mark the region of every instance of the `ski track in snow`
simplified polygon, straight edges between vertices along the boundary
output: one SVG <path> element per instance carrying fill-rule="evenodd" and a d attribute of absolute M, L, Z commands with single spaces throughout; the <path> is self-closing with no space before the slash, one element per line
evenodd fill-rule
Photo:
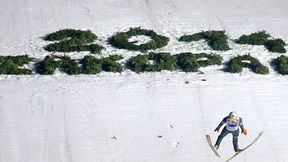
<path fill-rule="evenodd" d="M 257 143 L 232 161 L 238 162 L 287 162 L 288 138 L 287 77 L 278 75 L 269 65 L 269 61 L 281 54 L 271 54 L 262 46 L 244 46 L 229 42 L 232 50 L 225 52 L 212 51 L 204 40 L 194 43 L 177 42 L 177 39 L 184 34 L 190 34 L 204 30 L 225 30 L 231 39 L 237 39 L 240 35 L 266 29 L 273 37 L 288 40 L 288 21 L 287 12 L 288 2 L 283 0 L 246 0 L 242 1 L 184 0 L 175 1 L 171 0 L 122 0 L 118 1 L 112 0 L 81 0 L 38 1 L 34 0 L 18 1 L 2 0 L 0 7 L 0 48 L 1 55 L 19 55 L 27 54 L 38 59 L 50 54 L 42 49 L 48 43 L 40 39 L 43 35 L 65 28 L 89 29 L 99 36 L 98 43 L 107 47 L 102 55 L 107 56 L 116 53 L 123 55 L 125 60 L 141 52 L 119 50 L 107 45 L 106 39 L 117 31 L 124 31 L 131 27 L 140 27 L 152 29 L 158 33 L 167 36 L 171 39 L 167 47 L 155 50 L 157 52 L 170 52 L 174 54 L 190 51 L 197 52 L 217 53 L 224 57 L 224 61 L 236 55 L 243 55 L 249 53 L 270 68 L 270 74 L 263 76 L 252 73 L 246 69 L 240 74 L 223 73 L 220 66 L 213 66 L 201 69 L 205 74 L 174 72 L 166 72 L 136 74 L 128 70 L 120 74 L 102 73 L 95 76 L 82 75 L 70 76 L 58 73 L 52 76 L 0 76 L 0 161 L 7 162 L 23 161 L 28 162 L 83 162 L 145 162 L 192 162 L 222 161 L 233 154 L 231 137 L 227 136 L 223 141 L 219 150 L 223 159 L 218 159 L 209 148 L 204 134 L 210 134 L 214 143 L 219 134 L 212 132 L 223 117 L 233 110 L 237 111 L 243 118 L 248 131 L 248 136 L 240 135 L 239 146 L 246 146 L 262 129 L 265 133 Z M 70 53 L 73 58 L 81 58 L 88 53 Z"/>

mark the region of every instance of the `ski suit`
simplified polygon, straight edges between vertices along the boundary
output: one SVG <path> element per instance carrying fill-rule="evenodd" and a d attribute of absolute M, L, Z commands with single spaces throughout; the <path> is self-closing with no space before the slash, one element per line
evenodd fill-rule
<path fill-rule="evenodd" d="M 220 144 L 223 138 L 230 133 L 233 135 L 233 143 L 234 151 L 237 151 L 238 147 L 238 142 L 239 130 L 239 126 L 243 132 L 244 128 L 243 121 L 241 117 L 238 117 L 237 120 L 232 121 L 230 116 L 226 116 L 217 127 L 215 130 L 219 130 L 223 124 L 227 124 L 226 125 L 223 129 L 221 133 L 218 137 L 216 142 L 215 145 L 220 146 Z"/>

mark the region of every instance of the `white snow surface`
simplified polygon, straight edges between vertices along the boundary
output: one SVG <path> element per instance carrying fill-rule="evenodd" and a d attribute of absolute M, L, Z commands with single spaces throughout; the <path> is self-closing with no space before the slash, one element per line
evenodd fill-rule
<path fill-rule="evenodd" d="M 255 138 L 260 131 L 264 131 L 263 137 L 253 146 L 232 161 L 239 162 L 288 162 L 288 103 L 288 77 L 277 74 L 269 65 L 269 61 L 281 54 L 268 52 L 263 46 L 238 45 L 230 41 L 231 50 L 226 52 L 212 51 L 204 41 L 191 44 L 176 41 L 180 36 L 206 30 L 225 30 L 231 39 L 235 39 L 244 34 L 265 30 L 276 38 L 281 38 L 288 42 L 288 1 L 281 0 L 124 0 L 0 0 L 0 55 L 21 55 L 25 54 L 41 59 L 50 54 L 42 49 L 48 42 L 42 41 L 41 37 L 57 30 L 67 28 L 90 30 L 100 37 L 96 42 L 106 47 L 103 56 L 117 53 L 123 55 L 124 60 L 141 53 L 113 48 L 105 41 L 117 31 L 125 31 L 132 27 L 141 27 L 151 29 L 170 38 L 169 46 L 156 50 L 174 54 L 182 52 L 214 52 L 223 56 L 225 61 L 234 56 L 249 53 L 257 58 L 270 69 L 270 74 L 263 76 L 245 70 L 240 74 L 232 74 L 221 71 L 224 66 L 212 66 L 200 69 L 205 74 L 163 71 L 156 73 L 147 73 L 137 74 L 127 70 L 122 73 L 102 73 L 98 75 L 84 75 L 70 76 L 60 73 L 50 76 L 31 75 L 27 76 L 0 76 L 0 162 L 142 162 L 194 162 L 222 161 L 234 154 L 230 135 L 224 139 L 219 150 L 223 158 L 217 158 L 207 145 L 205 134 L 210 134 L 214 142 L 219 134 L 212 131 L 230 111 L 237 111 L 242 117 L 249 134 L 239 136 L 239 144 L 242 148 Z M 73 57 L 79 58 L 90 53 L 82 52 L 69 54 Z"/>

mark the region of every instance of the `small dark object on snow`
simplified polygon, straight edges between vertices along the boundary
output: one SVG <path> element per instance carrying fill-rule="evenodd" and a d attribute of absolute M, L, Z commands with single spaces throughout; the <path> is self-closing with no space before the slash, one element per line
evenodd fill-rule
<path fill-rule="evenodd" d="M 201 81 L 208 81 L 206 79 L 202 79 Z"/>
<path fill-rule="evenodd" d="M 112 136 L 111 139 L 117 140 L 118 138 L 116 136 Z"/>
<path fill-rule="evenodd" d="M 181 144 L 179 142 L 175 142 L 174 145 L 175 148 L 179 146 Z"/>
<path fill-rule="evenodd" d="M 199 70 L 198 69 L 198 74 L 204 74 L 204 72 L 203 72 Z"/>
<path fill-rule="evenodd" d="M 158 138 L 162 138 L 163 136 L 162 135 L 158 135 Z"/>
<path fill-rule="evenodd" d="M 189 81 L 185 81 L 185 84 L 189 84 L 190 82 Z"/>

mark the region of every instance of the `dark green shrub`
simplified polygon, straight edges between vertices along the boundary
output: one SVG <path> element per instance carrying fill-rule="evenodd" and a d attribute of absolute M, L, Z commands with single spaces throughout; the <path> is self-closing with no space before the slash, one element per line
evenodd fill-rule
<path fill-rule="evenodd" d="M 266 44 L 264 44 L 267 49 L 272 52 L 285 53 L 286 53 L 285 44 L 285 42 L 281 39 L 276 39 L 272 40 L 269 40 L 264 43 Z"/>
<path fill-rule="evenodd" d="M 113 36 L 108 40 L 111 45 L 117 48 L 122 49 L 136 50 L 143 51 L 147 50 L 160 48 L 165 46 L 168 44 L 169 40 L 169 38 L 164 36 L 159 35 L 152 30 L 148 30 L 139 28 L 130 28 L 130 30 L 126 32 L 122 32 L 118 33 Z M 128 39 L 131 37 L 136 36 L 139 35 L 144 35 L 150 37 L 151 39 L 152 40 L 145 44 L 137 45 L 133 44 L 133 42 L 129 42 Z"/>
<path fill-rule="evenodd" d="M 206 40 L 207 42 L 208 40 L 209 47 L 210 45 L 212 49 L 217 50 L 226 51 L 230 49 L 228 43 L 228 38 L 224 31 L 207 31 L 203 33 Z"/>
<path fill-rule="evenodd" d="M 225 64 L 225 68 L 224 71 L 234 73 L 239 73 L 243 71 L 243 67 L 249 68 L 249 69 L 255 73 L 259 74 L 263 74 L 264 75 L 269 73 L 269 69 L 265 66 L 260 63 L 259 60 L 249 55 L 245 55 L 241 56 L 238 56 L 231 59 Z"/>
<path fill-rule="evenodd" d="M 69 38 L 72 38 L 71 42 L 73 42 L 75 44 L 86 44 L 93 41 L 97 39 L 97 36 L 94 34 L 89 30 L 85 31 L 72 29 L 63 29 L 56 32 L 49 34 L 44 37 L 44 40 L 51 41 L 58 41 Z M 87 42 L 82 42 L 85 41 Z"/>
<path fill-rule="evenodd" d="M 137 73 L 144 72 L 154 72 L 164 70 L 169 70 L 171 71 L 176 69 L 176 61 L 174 57 L 169 53 L 154 53 L 152 52 L 147 55 L 138 55 L 129 59 L 126 64 L 126 67 Z M 154 63 L 152 63 L 148 61 L 152 61 Z"/>
<path fill-rule="evenodd" d="M 64 72 L 69 75 L 76 75 L 81 73 L 81 69 L 76 61 L 67 56 L 62 56 L 64 57 L 56 57 L 60 59 L 59 63 L 60 63 L 59 65 L 60 71 Z"/>
<path fill-rule="evenodd" d="M 128 41 L 128 35 L 126 33 L 120 32 L 122 33 L 118 33 L 110 38 L 108 39 L 110 40 L 108 40 L 111 45 L 117 48 L 122 49 L 133 48 L 129 46 L 131 46 L 131 45 Z"/>
<path fill-rule="evenodd" d="M 121 64 L 117 62 L 115 62 L 123 58 L 122 56 L 118 55 L 112 55 L 106 58 L 102 58 L 100 61 L 101 63 L 101 67 L 103 71 L 112 72 L 119 72 L 119 73 L 123 71 L 123 68 Z"/>
<path fill-rule="evenodd" d="M 234 58 L 236 59 L 231 59 L 227 64 L 224 70 L 224 71 L 234 73 L 239 73 L 243 71 L 243 69 L 242 60 L 237 58 L 238 59 Z"/>
<path fill-rule="evenodd" d="M 271 64 L 278 73 L 284 75 L 288 75 L 288 57 L 283 55 L 281 55 L 281 56 L 277 58 L 272 60 Z"/>
<path fill-rule="evenodd" d="M 97 74 L 101 72 L 102 70 L 101 63 L 100 59 L 95 58 L 97 57 L 91 56 L 85 56 L 80 62 L 82 66 L 82 73 L 87 74 Z"/>
<path fill-rule="evenodd" d="M 222 63 L 223 58 L 219 55 L 215 54 L 211 54 L 201 53 L 200 54 L 196 54 L 197 62 L 201 67 L 204 67 L 212 65 L 221 65 Z"/>
<path fill-rule="evenodd" d="M 35 68 L 37 73 L 43 75 L 50 75 L 54 74 L 55 70 L 59 67 L 59 62 L 57 61 L 55 61 L 55 57 L 52 55 L 48 55 L 50 56 L 47 56 L 41 61 L 36 64 Z"/>
<path fill-rule="evenodd" d="M 268 39 L 272 36 L 264 31 L 262 31 L 260 32 L 253 33 L 249 35 L 242 35 L 236 42 L 236 43 L 243 44 L 259 45 L 263 45 L 271 52 L 287 53 L 286 52 L 286 50 L 284 46 L 285 46 L 285 42 L 281 39 L 274 39 L 270 40 Z"/>
<path fill-rule="evenodd" d="M 86 46 L 88 47 L 84 50 L 81 51 L 89 51 L 93 54 L 100 53 L 102 49 L 103 51 L 104 47 L 101 46 L 96 44 L 90 44 Z"/>
<path fill-rule="evenodd" d="M 179 38 L 179 41 L 190 42 L 194 41 L 198 41 L 202 39 L 206 39 L 205 38 L 203 34 L 203 32 L 199 33 L 196 33 L 192 35 L 184 35 Z"/>
<path fill-rule="evenodd" d="M 192 41 L 198 41 L 202 39 L 205 39 L 210 47 L 215 50 L 226 51 L 230 49 L 228 42 L 228 38 L 224 31 L 203 31 L 205 32 L 196 33 L 192 35 L 185 35 L 181 37 L 180 37 L 179 41 L 191 42 Z"/>
<path fill-rule="evenodd" d="M 222 57 L 220 55 L 210 54 L 201 53 L 199 54 L 193 54 L 189 52 L 190 53 L 182 53 L 174 57 L 177 59 L 177 64 L 179 67 L 181 69 L 186 72 L 196 72 L 198 71 L 200 67 L 205 67 L 211 65 L 221 65 L 222 61 Z"/>
<path fill-rule="evenodd" d="M 28 55 L 23 55 L 19 56 L 0 56 L 0 74 L 13 75 L 28 75 L 32 74 L 32 70 L 21 67 L 23 66 L 26 64 L 27 64 L 33 60 L 32 58 L 28 57 Z"/>
<path fill-rule="evenodd" d="M 98 53 L 104 48 L 96 44 L 84 45 L 80 45 L 70 46 L 72 45 L 68 42 L 64 41 L 61 42 L 52 44 L 46 46 L 45 49 L 46 50 L 50 52 L 73 52 L 78 51 L 76 52 L 85 51 L 89 51 L 94 54 L 97 53 Z"/>
<path fill-rule="evenodd" d="M 81 69 L 75 60 L 72 60 L 70 57 L 66 56 L 59 56 L 49 55 L 51 56 L 46 56 L 45 59 L 36 64 L 36 72 L 43 75 L 50 75 L 54 74 L 54 73 L 57 68 L 61 71 L 67 74 L 71 75 L 75 75 L 80 74 L 81 70 Z"/>
<path fill-rule="evenodd" d="M 55 71 L 58 67 L 59 71 L 60 71 L 65 73 L 69 75 L 77 75 L 82 73 L 87 74 L 97 74 L 103 71 L 114 72 L 122 72 L 123 68 L 121 64 L 120 64 L 115 61 L 122 59 L 122 56 L 117 55 L 113 55 L 106 58 L 99 59 L 95 57 L 91 56 L 86 56 L 78 62 L 77 60 L 74 60 L 67 56 L 61 56 L 49 55 L 51 56 L 46 56 L 45 59 L 36 64 L 36 72 L 43 75 L 50 75 L 54 74 Z"/>
<path fill-rule="evenodd" d="M 153 64 L 149 66 L 148 67 L 148 71 L 157 71 L 168 70 L 172 71 L 176 69 L 177 66 L 175 58 L 169 53 L 157 53 L 151 52 L 150 54 L 149 52 L 148 58 L 149 60 L 153 60 Z"/>
<path fill-rule="evenodd" d="M 272 36 L 269 34 L 265 32 L 267 31 L 259 31 L 261 32 L 256 32 L 249 35 L 242 35 L 237 41 L 236 39 L 236 43 L 243 44 L 258 45 L 262 45 Z"/>
<path fill-rule="evenodd" d="M 46 46 L 44 49 L 51 52 L 71 52 L 78 51 L 76 52 L 83 51 L 89 51 L 92 53 L 97 53 L 104 49 L 102 46 L 95 44 L 90 44 L 93 43 L 97 38 L 98 37 L 89 30 L 85 31 L 84 31 L 72 29 L 63 29 L 65 30 L 60 30 L 56 32 L 50 34 L 44 37 L 44 40 L 51 41 L 61 41 L 59 42 L 53 43 Z"/>
<path fill-rule="evenodd" d="M 196 55 L 191 53 L 182 53 L 180 54 L 175 56 L 177 60 L 177 64 L 180 68 L 181 69 L 185 72 L 197 72 L 201 66 L 199 64 L 197 61 Z"/>
<path fill-rule="evenodd" d="M 126 67 L 131 70 L 137 73 L 143 72 L 146 71 L 147 67 L 148 67 L 148 63 L 149 59 L 148 60 L 148 55 L 138 55 L 134 57 L 131 57 L 126 63 Z"/>

